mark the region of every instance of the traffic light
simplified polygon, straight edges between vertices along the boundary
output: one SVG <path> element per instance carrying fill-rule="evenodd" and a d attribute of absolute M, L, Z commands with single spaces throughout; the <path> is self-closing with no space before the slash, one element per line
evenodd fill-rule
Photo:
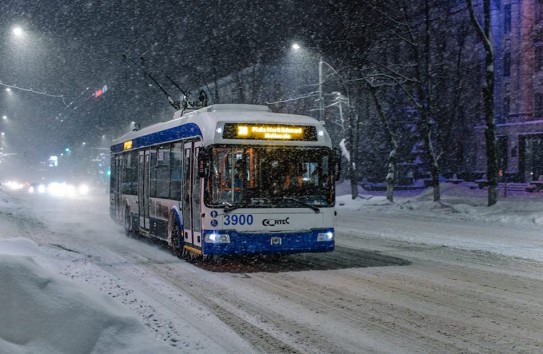
<path fill-rule="evenodd" d="M 105 85 L 100 89 L 96 90 L 94 94 L 92 95 L 95 96 L 97 98 L 101 96 L 103 94 L 108 91 L 107 85 Z"/>

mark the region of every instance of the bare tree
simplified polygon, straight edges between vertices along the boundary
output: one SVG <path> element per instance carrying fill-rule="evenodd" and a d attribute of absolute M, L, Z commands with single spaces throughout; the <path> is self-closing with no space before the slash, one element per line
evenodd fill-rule
<path fill-rule="evenodd" d="M 483 45 L 485 53 L 485 78 L 482 90 L 485 119 L 486 124 L 485 135 L 487 166 L 488 192 L 488 206 L 496 205 L 498 198 L 498 189 L 497 185 L 498 177 L 498 165 L 496 141 L 496 126 L 494 114 L 494 85 L 495 81 L 494 62 L 494 50 L 491 35 L 491 7 L 490 0 L 482 0 L 483 10 L 483 17 L 482 22 L 477 18 L 472 0 L 466 0 L 466 3 L 470 17 L 478 37 Z"/>
<path fill-rule="evenodd" d="M 457 156 L 462 152 L 462 132 L 472 128 L 466 120 L 466 113 L 472 106 L 474 85 L 469 85 L 474 60 L 469 47 L 471 31 L 466 30 L 469 20 L 462 8 L 447 1 L 439 0 L 425 0 L 416 4 L 405 0 L 395 0 L 389 3 L 390 7 L 382 9 L 386 21 L 381 36 L 381 41 L 376 41 L 375 45 L 369 53 L 370 72 L 366 77 L 378 78 L 379 86 L 385 85 L 400 94 L 380 97 L 384 106 L 383 111 L 396 111 L 400 113 L 396 120 L 407 128 L 414 125 L 424 154 L 424 161 L 430 174 L 434 201 L 439 201 L 441 197 L 440 177 L 443 169 L 442 164 L 443 157 L 447 155 L 447 171 L 452 174 L 457 172 L 463 160 Z M 399 136 L 398 147 L 408 142 L 406 137 Z M 397 155 L 397 159 L 410 157 Z M 404 129 L 406 135 L 410 130 Z"/>
<path fill-rule="evenodd" d="M 396 137 L 391 128 L 387 118 L 384 112 L 381 104 L 376 94 L 376 89 L 368 80 L 367 82 L 368 88 L 372 99 L 374 103 L 377 114 L 382 124 L 388 143 L 390 147 L 390 151 L 388 159 L 388 169 L 386 179 L 386 196 L 388 201 L 393 202 L 394 183 L 396 168 L 398 145 Z"/>

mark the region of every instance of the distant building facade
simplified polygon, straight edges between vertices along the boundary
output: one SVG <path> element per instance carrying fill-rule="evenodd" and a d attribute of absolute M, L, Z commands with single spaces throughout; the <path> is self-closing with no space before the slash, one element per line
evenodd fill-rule
<path fill-rule="evenodd" d="M 492 33 L 495 52 L 495 101 L 494 108 L 497 126 L 497 138 L 499 166 L 503 173 L 510 181 L 525 182 L 538 179 L 543 173 L 543 0 L 492 0 Z M 269 104 L 274 110 L 302 113 L 316 113 L 315 91 L 318 74 L 316 63 L 311 64 L 313 70 L 297 67 L 292 62 L 270 65 L 256 65 L 201 87 L 210 93 L 210 103 L 223 103 L 238 102 L 262 104 Z M 483 118 L 476 128 L 473 136 L 473 121 L 466 123 L 465 133 L 460 136 L 457 160 L 461 161 L 453 172 L 465 175 L 468 178 L 482 177 L 486 172 L 486 157 L 484 133 L 485 128 Z M 469 116 L 478 117 L 482 115 L 482 107 L 468 108 Z M 466 17 L 463 1 L 457 12 L 459 17 Z M 396 48 L 397 52 L 390 55 L 402 56 L 402 51 Z M 329 108 L 326 113 L 332 115 L 335 110 Z"/>
<path fill-rule="evenodd" d="M 497 125 L 498 161 L 504 175 L 515 181 L 524 182 L 538 179 L 543 173 L 543 0 L 506 0 L 504 1 L 492 1 L 492 32 L 495 51 L 495 113 Z M 478 130 L 476 153 L 477 158 L 476 167 L 479 172 L 484 173 L 486 166 L 484 139 L 484 127 L 480 126 Z"/>

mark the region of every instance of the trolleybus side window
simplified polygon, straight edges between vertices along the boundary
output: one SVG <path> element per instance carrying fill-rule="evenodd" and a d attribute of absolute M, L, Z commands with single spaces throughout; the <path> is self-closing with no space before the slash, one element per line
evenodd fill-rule
<path fill-rule="evenodd" d="M 181 196 L 182 167 L 182 143 L 174 143 L 170 151 L 170 164 L 171 168 L 170 173 L 170 195 L 171 199 L 180 200 Z"/>
<path fill-rule="evenodd" d="M 110 193 L 118 193 L 119 191 L 117 183 L 118 183 L 117 177 L 119 172 L 118 170 L 119 166 L 118 167 L 119 160 L 118 156 L 113 156 L 113 154 L 110 160 L 110 168 L 111 172 L 110 179 Z"/>
<path fill-rule="evenodd" d="M 156 197 L 163 198 L 170 198 L 170 148 L 169 146 L 165 146 L 158 148 L 156 158 Z"/>
<path fill-rule="evenodd" d="M 130 151 L 132 152 L 125 153 L 122 158 L 122 193 L 130 195 L 137 195 L 137 156 L 135 151 Z"/>
<path fill-rule="evenodd" d="M 157 153 L 155 148 L 151 148 L 150 153 L 150 157 L 149 155 L 150 160 L 149 164 L 150 168 L 149 173 L 149 195 L 152 197 L 157 197 L 157 177 L 156 179 L 157 171 L 156 165 L 157 161 Z"/>
<path fill-rule="evenodd" d="M 181 143 L 174 144 L 150 149 L 150 183 L 149 187 L 151 197 L 180 200 L 181 196 L 182 170 L 182 152 Z"/>

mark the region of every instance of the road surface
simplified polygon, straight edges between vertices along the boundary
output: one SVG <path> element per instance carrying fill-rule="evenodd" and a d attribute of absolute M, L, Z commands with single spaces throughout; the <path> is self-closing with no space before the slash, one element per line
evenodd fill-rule
<path fill-rule="evenodd" d="M 339 211 L 335 252 L 289 256 L 279 259 L 226 259 L 219 263 L 189 262 L 174 257 L 167 248 L 144 240 L 125 237 L 121 227 L 109 220 L 107 195 L 71 200 L 51 199 L 45 196 L 14 195 L 13 208 L 0 211 L 1 238 L 24 237 L 34 240 L 57 261 L 44 264 L 51 270 L 75 281 L 85 283 L 109 295 L 142 321 L 154 336 L 183 352 L 218 353 L 421 353 L 543 353 L 543 262 L 500 253 L 484 237 L 488 234 L 520 235 L 518 247 L 523 247 L 523 236 L 537 243 L 539 233 L 535 230 L 446 220 L 361 213 L 356 211 Z M 448 242 L 456 238 L 466 238 L 466 247 L 458 246 L 459 242 Z"/>

